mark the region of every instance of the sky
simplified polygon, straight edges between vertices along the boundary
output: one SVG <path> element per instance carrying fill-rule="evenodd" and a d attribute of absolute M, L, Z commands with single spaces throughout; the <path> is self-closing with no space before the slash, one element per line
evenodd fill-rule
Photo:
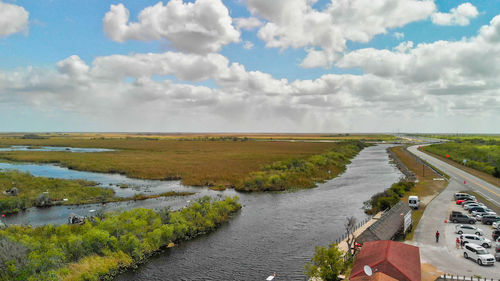
<path fill-rule="evenodd" d="M 455 0 L 193 0 L 148 1 L 70 0 L 0 0 L 0 132 L 86 131 L 139 132 L 223 132 L 380 133 L 500 133 L 500 0 L 459 1 Z"/>

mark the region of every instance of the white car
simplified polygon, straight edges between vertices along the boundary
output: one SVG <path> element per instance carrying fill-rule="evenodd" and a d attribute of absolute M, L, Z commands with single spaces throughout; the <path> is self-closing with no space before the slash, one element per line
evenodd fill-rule
<path fill-rule="evenodd" d="M 470 243 L 485 247 L 485 248 L 489 248 L 493 245 L 492 244 L 491 240 L 484 238 L 484 237 L 473 234 L 464 234 L 461 236 L 465 244 Z"/>
<path fill-rule="evenodd" d="M 484 206 L 484 204 L 480 203 L 469 203 L 471 204 L 466 204 L 462 207 L 466 210 L 467 210 L 472 207 L 479 206 Z"/>
<path fill-rule="evenodd" d="M 495 261 L 495 257 L 488 252 L 485 248 L 478 245 L 470 244 L 468 244 L 464 246 L 464 250 L 463 254 L 464 258 L 469 259 L 471 259 L 475 261 L 480 265 L 494 265 Z"/>
<path fill-rule="evenodd" d="M 455 233 L 460 234 L 475 234 L 481 236 L 483 235 L 483 230 L 471 225 L 464 225 L 460 224 L 455 226 Z"/>
<path fill-rule="evenodd" d="M 493 222 L 492 225 L 493 228 L 496 229 L 500 229 L 500 221 L 496 221 L 498 222 Z"/>
<path fill-rule="evenodd" d="M 496 215 L 497 214 L 490 209 L 488 208 L 484 208 L 486 209 L 481 209 L 474 211 L 472 211 L 472 215 L 475 216 L 479 214 L 483 215 L 488 214 L 492 215 Z"/>

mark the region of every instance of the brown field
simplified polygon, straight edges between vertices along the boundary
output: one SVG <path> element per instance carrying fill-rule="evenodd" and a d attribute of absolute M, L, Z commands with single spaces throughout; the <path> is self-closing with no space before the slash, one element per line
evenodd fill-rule
<path fill-rule="evenodd" d="M 41 145 L 83 147 L 106 148 L 118 149 L 113 152 L 85 153 L 20 151 L 0 153 L 0 158 L 5 160 L 47 163 L 55 163 L 77 170 L 100 172 L 116 172 L 124 174 L 130 177 L 148 179 L 181 179 L 185 185 L 216 185 L 233 186 L 240 183 L 247 176 L 251 173 L 260 170 L 262 166 L 278 161 L 290 159 L 304 159 L 310 156 L 320 154 L 339 145 L 334 143 L 288 142 L 242 141 L 192 141 L 164 140 L 137 138 L 104 138 L 101 134 L 96 137 L 88 137 L 80 138 L 78 134 L 73 134 L 69 137 L 51 137 L 47 139 L 23 139 L 4 136 L 0 138 L 0 145 L 29 145 L 36 146 Z"/>

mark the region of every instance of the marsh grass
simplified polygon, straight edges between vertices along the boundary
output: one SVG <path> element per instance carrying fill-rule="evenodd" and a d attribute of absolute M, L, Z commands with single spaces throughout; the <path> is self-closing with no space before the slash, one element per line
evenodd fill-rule
<path fill-rule="evenodd" d="M 249 176 L 257 172 L 269 173 L 264 167 L 278 162 L 289 161 L 301 161 L 315 155 L 321 155 L 333 150 L 341 154 L 347 147 L 345 143 L 296 142 L 249 141 L 198 141 L 162 140 L 127 137 L 128 138 L 89 138 L 57 137 L 45 139 L 25 139 L 4 137 L 0 140 L 0 144 L 21 145 L 43 145 L 81 147 L 108 148 L 117 150 L 110 152 L 86 153 L 23 151 L 1 152 L 0 158 L 10 161 L 15 161 L 45 163 L 56 163 L 71 169 L 96 172 L 124 174 L 132 178 L 165 180 L 181 179 L 183 184 L 197 186 L 209 186 L 242 187 Z M 329 178 L 323 173 L 304 173 L 294 179 L 291 187 L 311 187 L 310 180 L 304 177 L 311 177 L 319 181 Z M 330 170 L 338 174 L 343 169 L 344 158 L 339 165 L 331 165 Z M 349 150 L 348 155 L 353 156 Z"/>

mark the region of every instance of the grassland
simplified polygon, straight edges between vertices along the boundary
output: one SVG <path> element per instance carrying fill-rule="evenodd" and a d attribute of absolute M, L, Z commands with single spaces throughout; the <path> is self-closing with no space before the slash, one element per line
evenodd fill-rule
<path fill-rule="evenodd" d="M 58 205 L 72 205 L 94 203 L 113 202 L 133 200 L 144 200 L 152 198 L 178 196 L 184 196 L 193 195 L 193 192 L 170 192 L 154 195 L 147 195 L 139 194 L 129 198 L 119 197 L 115 197 L 113 190 L 96 186 L 96 183 L 82 180 L 74 180 L 58 179 L 42 177 L 35 177 L 28 173 L 24 173 L 13 170 L 0 170 L 0 213 L 3 214 L 15 213 L 33 206 L 44 207 Z M 5 193 L 4 192 L 15 187 L 17 190 L 17 195 L 13 196 Z M 43 193 L 48 191 L 48 195 Z"/>
<path fill-rule="evenodd" d="M 454 137 L 450 142 L 432 145 L 423 147 L 423 150 L 439 156 L 448 158 L 463 167 L 467 167 L 490 175 L 490 177 L 482 177 L 486 180 L 498 185 L 498 180 L 500 177 L 500 138 L 490 137 L 485 137 L 481 138 L 475 137 Z M 491 177 L 497 178 L 495 180 L 491 178 Z"/>
<path fill-rule="evenodd" d="M 122 269 L 130 267 L 142 262 L 160 249 L 166 247 L 173 242 L 177 243 L 213 231 L 222 224 L 230 219 L 241 207 L 236 197 L 218 201 L 205 197 L 196 201 L 192 205 L 175 212 L 168 209 L 157 211 L 139 208 L 120 213 L 107 213 L 102 220 L 97 219 L 93 222 L 88 221 L 83 225 L 68 225 L 54 226 L 50 225 L 37 227 L 21 226 L 10 226 L 0 231 L 0 280 L 38 280 L 50 281 L 59 280 L 75 281 L 80 280 L 111 280 L 113 275 L 117 273 Z"/>
<path fill-rule="evenodd" d="M 0 138 L 31 139 L 98 139 L 105 138 L 109 139 L 138 138 L 153 140 L 222 140 L 235 139 L 258 140 L 330 140 L 353 141 L 393 141 L 397 138 L 393 135 L 381 134 L 351 134 L 347 133 L 341 134 L 329 134 L 285 133 L 39 133 L 35 134 L 13 133 L 0 134 Z"/>
<path fill-rule="evenodd" d="M 34 145 L 109 148 L 117 150 L 111 152 L 85 153 L 22 151 L 0 152 L 0 159 L 11 161 L 46 163 L 55 163 L 76 170 L 110 173 L 121 173 L 133 178 L 150 179 L 181 179 L 184 185 L 233 187 L 239 189 L 256 190 L 252 188 L 247 188 L 245 184 L 255 178 L 255 173 L 262 172 L 268 175 L 277 174 L 281 177 L 279 191 L 284 183 L 288 187 L 311 187 L 310 181 L 305 181 L 304 177 L 312 176 L 318 181 L 333 177 L 343 170 L 347 161 L 364 147 L 358 143 L 292 142 L 253 141 L 207 141 L 193 140 L 189 141 L 139 138 L 133 137 L 121 138 L 91 137 L 79 138 L 72 135 L 68 137 L 49 137 L 45 139 L 27 139 L 3 136 L 0 140 L 0 145 Z M 338 164 L 328 160 L 326 165 L 311 173 L 311 169 L 303 170 L 301 165 L 313 161 L 312 155 L 325 155 L 331 152 L 335 152 L 332 159 L 338 159 Z M 275 163 L 289 163 L 299 163 L 299 167 L 291 166 L 285 171 L 272 171 Z M 299 177 L 292 177 L 293 172 L 300 172 Z M 293 180 L 284 179 L 285 175 Z M 314 163 L 321 164 L 322 160 Z"/>

